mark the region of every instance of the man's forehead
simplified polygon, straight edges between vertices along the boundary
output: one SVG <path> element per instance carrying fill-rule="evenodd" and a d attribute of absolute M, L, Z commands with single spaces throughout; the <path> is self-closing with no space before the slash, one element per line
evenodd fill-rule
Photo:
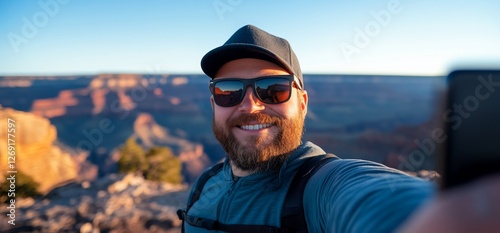
<path fill-rule="evenodd" d="M 263 60 L 250 58 L 244 58 L 231 61 L 223 65 L 218 71 L 214 78 L 224 78 L 233 77 L 244 78 L 252 78 L 264 76 L 275 75 L 286 75 L 290 73 L 280 66 L 271 62 Z"/>

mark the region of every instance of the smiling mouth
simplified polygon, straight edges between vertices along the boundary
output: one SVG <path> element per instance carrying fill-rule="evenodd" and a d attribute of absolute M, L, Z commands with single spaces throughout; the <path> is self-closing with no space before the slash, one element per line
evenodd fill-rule
<path fill-rule="evenodd" d="M 271 127 L 274 124 L 254 124 L 250 125 L 243 125 L 237 126 L 241 129 L 248 130 L 259 130 Z"/>

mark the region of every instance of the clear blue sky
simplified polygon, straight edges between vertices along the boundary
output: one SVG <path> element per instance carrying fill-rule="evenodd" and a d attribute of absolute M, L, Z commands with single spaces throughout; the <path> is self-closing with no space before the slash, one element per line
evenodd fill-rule
<path fill-rule="evenodd" d="M 211 49 L 222 44 L 236 30 L 246 24 L 253 24 L 271 33 L 288 39 L 300 60 L 304 73 L 443 75 L 454 67 L 473 66 L 500 66 L 500 0 L 372 0 L 358 1 L 222 0 L 119 1 L 77 0 L 0 0 L 0 75 L 51 75 L 108 73 L 201 73 L 199 63 L 202 56 Z"/>

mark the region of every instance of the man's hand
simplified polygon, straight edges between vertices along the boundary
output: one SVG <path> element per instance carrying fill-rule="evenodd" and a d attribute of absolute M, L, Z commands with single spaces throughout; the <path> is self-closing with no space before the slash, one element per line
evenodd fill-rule
<path fill-rule="evenodd" d="M 400 228 L 398 232 L 408 233 L 417 232 L 438 232 L 442 233 L 449 232 L 457 233 L 462 232 L 487 232 L 496 233 L 500 232 L 500 175 L 494 175 L 463 186 L 440 193 L 437 197 L 426 204 L 417 212 Z"/>

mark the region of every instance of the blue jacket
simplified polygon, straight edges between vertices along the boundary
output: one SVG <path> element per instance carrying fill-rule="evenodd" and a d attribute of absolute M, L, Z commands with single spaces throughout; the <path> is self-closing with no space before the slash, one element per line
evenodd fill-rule
<path fill-rule="evenodd" d="M 304 192 L 304 211 L 309 232 L 390 232 L 394 230 L 417 208 L 427 199 L 434 194 L 435 188 L 432 183 L 409 176 L 399 171 L 377 163 L 363 160 L 339 159 L 326 164 L 315 173 L 309 181 Z M 306 142 L 297 148 L 290 157 L 283 165 L 279 172 L 256 173 L 233 181 L 231 167 L 227 158 L 221 171 L 206 182 L 199 200 L 189 210 L 188 215 L 214 220 L 227 224 L 239 224 L 280 226 L 281 210 L 290 184 L 299 167 L 303 164 L 305 158 L 325 154 L 322 149 L 310 142 Z M 186 223 L 184 232 L 212 232 L 205 229 L 192 226 Z"/>

